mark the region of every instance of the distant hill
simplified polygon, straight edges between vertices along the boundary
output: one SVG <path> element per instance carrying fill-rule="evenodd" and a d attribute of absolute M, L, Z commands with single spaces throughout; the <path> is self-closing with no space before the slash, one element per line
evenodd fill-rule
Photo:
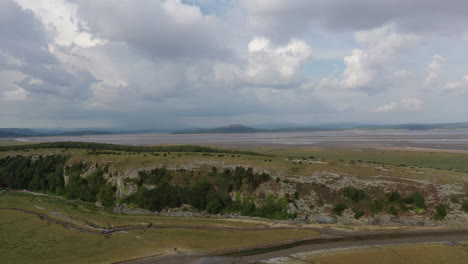
<path fill-rule="evenodd" d="M 57 136 L 72 136 L 95 135 L 101 135 L 114 134 L 113 132 L 103 131 L 86 130 L 80 131 L 42 131 L 36 131 L 32 129 L 12 128 L 0 128 L 0 138 L 9 138 L 30 137 L 34 137 Z"/>
<path fill-rule="evenodd" d="M 373 125 L 356 127 L 356 128 L 371 129 L 392 129 L 413 130 L 421 130 L 442 129 L 468 129 L 468 123 L 440 123 L 438 124 L 412 124 L 390 125 Z"/>
<path fill-rule="evenodd" d="M 25 135 L 13 132 L 5 131 L 0 131 L 0 138 L 7 138 L 20 137 L 24 137 Z"/>
<path fill-rule="evenodd" d="M 314 127 L 291 127 L 271 129 L 255 128 L 245 126 L 241 125 L 232 125 L 228 126 L 215 128 L 211 128 L 201 129 L 199 128 L 183 130 L 172 132 L 172 134 L 203 134 L 236 133 L 259 133 L 280 132 L 296 132 L 319 131 L 326 131 L 337 130 L 336 128 Z"/>
<path fill-rule="evenodd" d="M 418 124 L 381 125 L 370 125 L 347 123 L 333 124 L 324 124 L 308 126 L 293 126 L 276 128 L 273 126 L 248 127 L 243 125 L 233 125 L 221 127 L 209 128 L 195 128 L 175 131 L 170 134 L 216 134 L 245 133 L 300 132 L 333 131 L 356 130 L 380 130 L 385 129 L 408 130 L 454 129 L 468 129 L 468 122 L 461 123 Z M 49 136 L 73 136 L 96 135 L 129 134 L 162 133 L 170 133 L 170 131 L 159 129 L 135 130 L 114 130 L 110 129 L 107 131 L 103 130 L 83 129 L 76 130 L 66 129 L 39 129 L 17 128 L 0 128 L 0 138 L 42 137 Z"/>
<path fill-rule="evenodd" d="M 305 132 L 328 131 L 341 131 L 355 129 L 365 129 L 374 130 L 385 129 L 408 130 L 420 130 L 443 129 L 468 129 L 468 123 L 441 123 L 439 124 L 412 124 L 390 125 L 365 125 L 343 124 L 335 124 L 305 127 L 293 127 L 273 128 L 269 129 L 263 128 L 254 128 L 241 125 L 232 125 L 223 127 L 211 128 L 198 128 L 175 131 L 171 134 L 206 134 L 229 133 L 267 133 L 278 132 L 276 133 L 285 132 Z"/>
<path fill-rule="evenodd" d="M 105 131 L 72 131 L 70 132 L 65 132 L 57 134 L 52 134 L 55 136 L 76 136 L 93 135 L 105 135 L 114 134 L 116 133 Z"/>
<path fill-rule="evenodd" d="M 260 132 L 261 130 L 244 126 L 242 125 L 230 125 L 230 126 L 214 128 L 200 129 L 197 128 L 193 129 L 183 130 L 172 132 L 172 134 L 208 134 L 229 133 L 253 133 Z"/>

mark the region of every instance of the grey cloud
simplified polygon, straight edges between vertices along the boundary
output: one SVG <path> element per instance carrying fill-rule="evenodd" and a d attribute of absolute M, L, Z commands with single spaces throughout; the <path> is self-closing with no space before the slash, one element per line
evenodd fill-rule
<path fill-rule="evenodd" d="M 25 63 L 42 63 L 47 64 L 56 63 L 56 59 L 47 50 L 47 35 L 45 30 L 40 21 L 36 18 L 32 12 L 22 10 L 18 4 L 12 0 L 5 0 L 0 2 L 0 31 L 1 35 L 0 50 L 9 55 L 18 59 L 24 60 Z"/>
<path fill-rule="evenodd" d="M 394 0 L 390 1 L 384 0 L 316 0 L 312 1 L 306 0 L 277 0 L 273 1 L 245 0 L 244 4 L 247 9 L 250 27 L 256 32 L 274 37 L 280 41 L 302 33 L 312 27 L 321 26 L 324 30 L 343 31 L 365 30 L 381 26 L 390 23 L 394 23 L 400 31 L 418 32 L 426 34 L 434 33 L 443 35 L 450 34 L 459 34 L 465 30 L 468 24 L 466 13 L 468 9 L 468 1 L 462 0 L 449 0 L 445 1 L 435 0 Z"/>
<path fill-rule="evenodd" d="M 102 38 L 117 42 L 124 42 L 142 52 L 151 59 L 174 59 L 193 58 L 197 59 L 216 58 L 226 58 L 232 55 L 230 29 L 222 20 L 212 15 L 205 16 L 196 6 L 186 5 L 177 1 L 149 1 L 139 0 L 118 2 L 114 1 L 74 0 L 79 6 L 80 15 L 87 23 L 93 33 Z"/>
<path fill-rule="evenodd" d="M 24 10 L 14 1 L 7 0 L 0 3 L 0 30 L 1 34 L 0 49 L 3 54 L 0 57 L 0 70 L 7 70 L 18 71 L 28 76 L 24 79 L 15 83 L 29 92 L 39 94 L 53 96 L 60 98 L 76 100 L 79 99 L 83 100 L 90 97 L 90 85 L 97 80 L 87 70 L 78 70 L 72 73 L 64 69 L 64 67 L 48 49 L 49 40 L 47 37 L 48 33 L 42 24 L 32 12 L 28 10 Z M 10 63 L 6 61 L 12 58 L 19 61 L 18 63 Z M 40 81 L 33 82 L 33 78 Z"/>

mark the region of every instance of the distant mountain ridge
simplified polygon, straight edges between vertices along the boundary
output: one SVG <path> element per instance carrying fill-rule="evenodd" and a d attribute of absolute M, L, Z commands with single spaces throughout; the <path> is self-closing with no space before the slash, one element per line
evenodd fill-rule
<path fill-rule="evenodd" d="M 172 132 L 172 134 L 205 134 L 230 133 L 256 133 L 260 131 L 261 130 L 249 127 L 248 127 L 241 125 L 230 125 L 230 126 L 202 129 L 204 128 L 198 128 L 183 130 Z"/>
<path fill-rule="evenodd" d="M 72 136 L 95 135 L 100 135 L 115 134 L 114 132 L 104 131 L 82 130 L 77 131 L 57 132 L 49 132 L 37 131 L 30 129 L 8 128 L 0 128 L 0 138 L 11 138 L 30 137 L 34 137 L 57 136 Z"/>
<path fill-rule="evenodd" d="M 85 129 L 70 130 L 62 129 L 49 130 L 45 129 L 11 128 L 0 128 L 0 138 L 44 137 L 51 136 L 74 136 L 97 135 L 130 134 L 162 133 L 181 134 L 231 134 L 245 133 L 300 132 L 331 131 L 360 130 L 381 130 L 385 129 L 406 130 L 421 130 L 444 129 L 468 129 L 468 122 L 461 122 L 459 123 L 418 124 L 381 125 L 368 125 L 348 123 L 334 124 L 327 124 L 308 126 L 303 126 L 291 125 L 287 127 L 281 127 L 277 128 L 271 127 L 267 128 L 263 127 L 258 128 L 241 125 L 231 125 L 222 127 L 206 128 L 195 128 L 178 130 L 171 132 L 167 130 L 161 129 L 131 130 L 121 130 L 111 129 L 107 130 Z"/>
<path fill-rule="evenodd" d="M 170 134 L 207 134 L 230 133 L 258 133 L 281 132 L 303 132 L 326 131 L 340 131 L 356 129 L 365 130 L 395 129 L 398 130 L 420 130 L 443 129 L 468 129 L 468 123 L 441 123 L 439 124 L 412 124 L 390 125 L 356 125 L 350 124 L 346 126 L 342 125 L 321 125 L 306 127 L 290 127 L 266 129 L 264 128 L 254 128 L 241 125 L 232 125 L 223 127 L 209 128 L 198 128 L 175 131 Z"/>

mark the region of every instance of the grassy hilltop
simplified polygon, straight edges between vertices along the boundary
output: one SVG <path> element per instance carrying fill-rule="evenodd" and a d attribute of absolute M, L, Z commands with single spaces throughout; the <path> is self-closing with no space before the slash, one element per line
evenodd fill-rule
<path fill-rule="evenodd" d="M 316 236 L 316 230 L 308 229 L 306 225 L 319 223 L 351 228 L 370 228 L 425 225 L 466 226 L 468 206 L 467 154 L 381 151 L 372 149 L 287 149 L 259 148 L 246 151 L 189 146 L 142 147 L 70 142 L 12 146 L 0 148 L 0 190 L 5 189 L 0 195 L 1 261 L 7 263 L 35 261 L 39 263 L 83 263 L 83 261 L 105 263 L 144 256 L 234 248 Z"/>

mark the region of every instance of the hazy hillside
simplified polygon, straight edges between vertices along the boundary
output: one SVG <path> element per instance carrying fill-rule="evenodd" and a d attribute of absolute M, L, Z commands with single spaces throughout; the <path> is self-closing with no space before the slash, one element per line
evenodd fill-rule
<path fill-rule="evenodd" d="M 468 129 L 468 123 L 452 123 L 430 124 L 411 124 L 389 125 L 367 125 L 353 124 L 330 124 L 313 126 L 301 127 L 296 126 L 276 128 L 256 128 L 239 125 L 232 125 L 223 127 L 211 128 L 198 128 L 183 130 L 172 132 L 172 134 L 205 134 L 228 133 L 258 133 L 281 132 L 303 132 L 326 131 L 339 131 L 355 129 L 368 129 L 372 130 L 385 129 L 414 130 L 448 129 Z"/>

